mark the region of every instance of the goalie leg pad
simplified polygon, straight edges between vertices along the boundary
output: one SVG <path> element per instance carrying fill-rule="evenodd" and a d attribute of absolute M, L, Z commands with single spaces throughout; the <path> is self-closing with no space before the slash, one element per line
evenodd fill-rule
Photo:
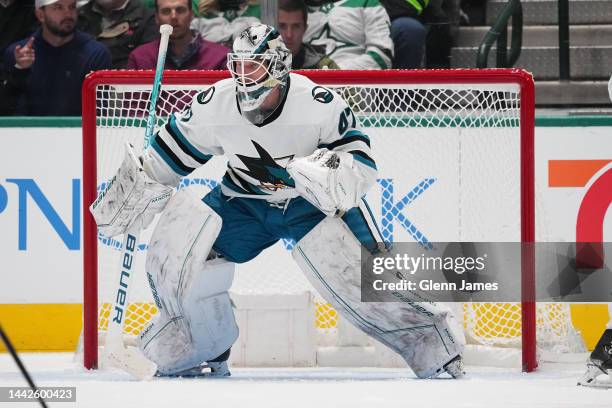
<path fill-rule="evenodd" d="M 193 367 L 215 358 L 230 348 L 237 338 L 238 331 L 228 292 L 233 279 L 234 265 L 222 259 L 206 260 L 221 227 L 221 218 L 210 208 L 186 189 L 181 189 L 170 201 L 157 226 L 150 241 L 146 264 L 147 276 L 159 311 L 155 319 L 141 334 L 140 347 L 147 358 L 158 364 L 158 372 L 162 374 L 173 374 Z"/>
<path fill-rule="evenodd" d="M 444 365 L 462 353 L 465 343 L 465 339 L 461 327 L 447 307 L 438 303 L 424 302 L 420 299 L 408 299 L 408 292 L 404 302 L 361 302 L 361 287 L 360 268 L 361 248 L 357 240 L 341 220 L 327 217 L 297 243 L 292 252 L 294 258 L 310 282 L 328 302 L 332 304 L 343 316 L 355 326 L 401 355 L 419 378 L 432 377 L 444 371 Z"/>
<path fill-rule="evenodd" d="M 220 259 L 207 262 L 202 270 L 196 271 L 192 284 L 182 301 L 184 315 L 171 318 L 165 313 L 159 312 L 154 320 L 143 332 L 140 337 L 140 346 L 144 354 L 158 365 L 158 375 L 172 375 L 199 366 L 203 363 L 214 359 L 230 348 L 237 338 L 238 330 L 228 292 L 234 272 L 234 264 Z"/>

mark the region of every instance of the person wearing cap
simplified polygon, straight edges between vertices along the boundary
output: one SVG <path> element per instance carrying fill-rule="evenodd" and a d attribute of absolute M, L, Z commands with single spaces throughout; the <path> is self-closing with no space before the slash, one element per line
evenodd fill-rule
<path fill-rule="evenodd" d="M 35 14 L 41 26 L 32 36 L 12 44 L 6 49 L 4 57 L 11 80 L 20 88 L 20 93 L 15 113 L 21 115 L 44 116 L 73 116 L 81 114 L 81 87 L 84 77 L 91 71 L 110 68 L 111 60 L 109 51 L 101 44 L 97 42 L 88 34 L 76 30 L 77 11 L 76 0 L 35 0 Z"/>
<path fill-rule="evenodd" d="M 107 47 L 111 53 L 113 68 L 118 69 L 124 69 L 127 64 L 129 55 L 136 47 L 159 38 L 159 30 L 155 20 L 153 11 L 146 7 L 141 0 L 93 0 L 79 8 L 78 28 L 90 34 Z"/>

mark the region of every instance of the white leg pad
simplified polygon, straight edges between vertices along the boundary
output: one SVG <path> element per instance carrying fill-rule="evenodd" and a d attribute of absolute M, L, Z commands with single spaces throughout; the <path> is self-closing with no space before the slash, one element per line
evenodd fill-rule
<path fill-rule="evenodd" d="M 205 261 L 221 228 L 221 219 L 213 210 L 186 189 L 181 189 L 169 202 L 151 238 L 146 263 L 148 279 L 159 311 L 153 320 L 140 335 L 140 347 L 145 356 L 156 363 L 160 374 L 173 374 L 192 368 L 217 357 L 231 347 L 238 337 L 238 331 L 228 292 L 233 279 L 234 264 L 220 259 Z"/>
<path fill-rule="evenodd" d="M 310 282 L 324 299 L 333 305 L 348 321 L 401 355 L 419 378 L 427 378 L 441 373 L 445 364 L 462 352 L 465 345 L 465 338 L 460 325 L 446 306 L 435 302 L 424 302 L 420 299 L 412 302 L 361 302 L 361 271 L 360 266 L 361 252 L 360 243 L 341 219 L 327 217 L 303 238 L 293 250 L 292 255 Z M 407 298 L 411 295 L 405 292 Z"/>

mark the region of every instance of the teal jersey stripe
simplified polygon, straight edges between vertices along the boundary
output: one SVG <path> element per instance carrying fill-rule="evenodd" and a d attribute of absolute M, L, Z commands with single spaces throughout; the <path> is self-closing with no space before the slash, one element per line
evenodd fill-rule
<path fill-rule="evenodd" d="M 198 159 L 204 162 L 204 163 L 212 158 L 212 155 L 201 153 L 196 147 L 191 144 L 179 129 L 176 123 L 176 119 L 174 114 L 171 114 L 169 123 L 174 133 L 189 151 L 188 153 Z"/>
<path fill-rule="evenodd" d="M 370 140 L 369 136 L 362 132 L 362 131 L 355 129 L 348 131 L 344 134 L 343 138 L 345 138 L 355 136 L 359 136 L 364 138 L 368 140 L 369 141 Z"/>
<path fill-rule="evenodd" d="M 377 170 L 377 168 L 376 164 L 372 161 L 365 158 L 359 155 L 352 153 L 353 159 L 365 165 L 374 169 L 375 170 Z"/>
<path fill-rule="evenodd" d="M 161 147 L 157 141 L 158 135 L 159 134 L 155 134 L 152 140 L 150 145 L 157 153 L 175 173 L 184 176 L 188 175 L 190 172 L 185 171 L 178 166 L 171 158 Z"/>

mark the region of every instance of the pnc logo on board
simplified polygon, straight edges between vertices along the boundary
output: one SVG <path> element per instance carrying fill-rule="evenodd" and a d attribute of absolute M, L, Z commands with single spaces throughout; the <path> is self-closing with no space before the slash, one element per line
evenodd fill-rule
<path fill-rule="evenodd" d="M 552 188 L 580 188 L 585 190 L 576 218 L 576 232 L 575 239 L 577 244 L 576 255 L 576 263 L 578 267 L 592 269 L 599 269 L 604 267 L 604 220 L 609 207 L 612 202 L 612 158 L 602 160 L 548 160 L 548 173 L 549 177 L 548 186 Z"/>
<path fill-rule="evenodd" d="M 40 186 L 38 181 L 30 178 L 19 179 L 15 178 L 0 179 L 0 216 L 5 216 L 4 211 L 12 207 L 17 216 L 17 250 L 28 251 L 30 238 L 37 235 L 31 233 L 32 217 L 38 225 L 43 218 L 69 251 L 77 251 L 81 249 L 81 180 L 73 179 L 62 188 L 62 194 L 68 198 L 69 208 L 64 208 L 64 205 L 49 199 L 49 186 Z M 400 191 L 391 178 L 378 179 L 381 195 L 381 212 L 376 220 L 379 224 L 381 234 L 385 242 L 394 242 L 397 226 L 409 233 L 415 241 L 430 247 L 429 240 L 423 231 L 404 214 L 405 210 L 416 201 L 436 182 L 436 178 L 429 177 L 422 180 L 406 191 Z M 183 178 L 178 189 L 193 185 L 201 185 L 211 189 L 217 186 L 217 181 L 204 178 Z M 120 249 L 122 244 L 119 240 L 98 235 L 98 239 L 102 245 Z M 295 242 L 288 239 L 282 239 L 285 249 L 291 250 Z M 136 251 L 146 250 L 146 244 L 137 244 Z M 107 183 L 102 183 L 98 188 L 98 193 L 104 191 Z"/>

